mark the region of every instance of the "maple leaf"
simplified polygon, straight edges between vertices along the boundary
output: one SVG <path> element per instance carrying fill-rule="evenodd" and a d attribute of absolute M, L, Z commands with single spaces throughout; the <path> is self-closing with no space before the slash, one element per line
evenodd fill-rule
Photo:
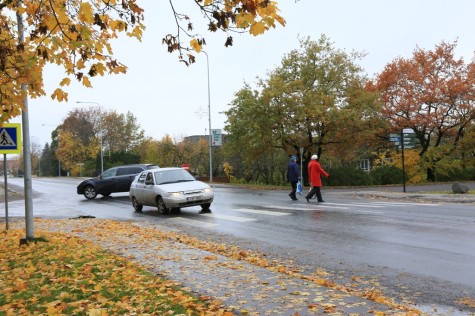
<path fill-rule="evenodd" d="M 192 39 L 190 42 L 190 47 L 191 45 L 192 49 L 199 53 L 202 50 L 202 46 L 197 39 Z"/>
<path fill-rule="evenodd" d="M 265 23 L 261 21 L 254 24 L 250 27 L 250 34 L 254 35 L 255 36 L 262 34 L 266 31 L 266 27 Z"/>

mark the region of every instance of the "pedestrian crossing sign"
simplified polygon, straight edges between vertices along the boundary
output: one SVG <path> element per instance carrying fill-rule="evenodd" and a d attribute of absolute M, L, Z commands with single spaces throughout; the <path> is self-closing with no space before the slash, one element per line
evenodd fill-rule
<path fill-rule="evenodd" d="M 17 154 L 21 152 L 21 132 L 20 134 L 21 127 L 21 123 L 9 123 L 1 124 L 0 122 L 0 154 Z"/>

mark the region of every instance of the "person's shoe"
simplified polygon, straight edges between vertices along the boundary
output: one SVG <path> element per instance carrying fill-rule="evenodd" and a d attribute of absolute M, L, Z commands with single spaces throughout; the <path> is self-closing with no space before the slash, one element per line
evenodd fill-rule
<path fill-rule="evenodd" d="M 295 197 L 292 197 L 292 200 L 297 201 L 295 200 L 299 200 Z"/>
<path fill-rule="evenodd" d="M 308 203 L 310 202 L 309 198 L 306 196 L 305 198 Z"/>
<path fill-rule="evenodd" d="M 326 201 L 320 200 L 322 201 L 317 201 L 320 203 L 324 203 Z"/>

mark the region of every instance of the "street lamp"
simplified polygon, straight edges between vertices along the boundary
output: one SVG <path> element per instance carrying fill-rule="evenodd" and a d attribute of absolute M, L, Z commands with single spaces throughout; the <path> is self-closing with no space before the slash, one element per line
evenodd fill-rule
<path fill-rule="evenodd" d="M 101 175 L 104 171 L 103 162 L 103 136 L 102 123 L 100 119 L 99 123 L 100 123 L 99 129 L 100 127 L 100 150 L 101 168 Z M 99 106 L 99 107 L 101 106 L 98 102 L 88 101 L 76 101 L 76 103 L 82 103 L 95 104 Z"/>
<path fill-rule="evenodd" d="M 209 58 L 207 53 L 203 50 L 201 51 L 206 55 L 207 65 L 207 72 L 208 92 L 208 108 L 209 128 L 209 165 L 210 169 L 209 174 L 209 180 L 210 184 L 213 180 L 212 175 L 212 139 L 211 122 L 211 118 L 210 97 L 210 86 L 209 65 Z"/>
<path fill-rule="evenodd" d="M 59 157 L 57 157 L 58 161 L 58 177 L 62 176 L 61 175 L 61 167 Z M 57 125 L 52 125 L 42 124 L 42 126 L 55 126 Z M 59 147 L 59 132 L 58 134 L 58 149 Z"/>

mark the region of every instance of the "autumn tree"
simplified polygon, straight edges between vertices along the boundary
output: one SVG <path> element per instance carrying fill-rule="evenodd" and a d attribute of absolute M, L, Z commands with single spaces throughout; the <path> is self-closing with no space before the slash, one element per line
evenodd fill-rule
<path fill-rule="evenodd" d="M 382 115 L 388 122 L 394 132 L 399 132 L 405 128 L 413 128 L 420 145 L 420 154 L 427 169 L 427 179 L 435 182 L 437 165 L 441 163 L 459 147 L 466 133 L 475 123 L 475 62 L 466 64 L 462 58 L 455 58 L 454 53 L 457 42 L 451 43 L 442 42 L 432 50 L 415 49 L 411 58 L 398 58 L 388 64 L 375 80 L 368 85 L 371 90 L 380 90 L 383 106 Z"/>
<path fill-rule="evenodd" d="M 357 52 L 347 53 L 334 47 L 328 38 L 323 35 L 316 41 L 305 39 L 300 39 L 300 48 L 292 51 L 284 57 L 280 66 L 270 72 L 268 79 L 258 81 L 258 90 L 253 90 L 247 85 L 237 93 L 230 109 L 226 113 L 228 120 L 226 130 L 229 134 L 230 142 L 235 142 L 237 148 L 241 148 L 255 159 L 272 152 L 271 148 L 279 148 L 289 155 L 299 155 L 300 148 L 304 148 L 304 165 L 307 165 L 313 153 L 322 156 L 323 148 L 340 147 L 340 153 L 346 148 L 353 148 L 367 141 L 372 128 L 380 126 L 381 122 L 377 117 L 378 107 L 375 93 L 365 91 L 361 67 L 354 62 L 364 55 Z"/>
<path fill-rule="evenodd" d="M 248 32 L 252 35 L 256 36 L 262 34 L 271 28 L 275 28 L 279 24 L 285 26 L 285 19 L 279 14 L 279 10 L 277 6 L 277 1 L 261 0 L 196 0 L 195 2 L 201 17 L 204 17 L 207 22 L 208 31 L 212 32 L 223 31 L 226 35 L 224 42 L 225 47 L 233 46 L 233 38 L 232 33 L 241 33 Z M 183 62 L 187 65 L 195 61 L 194 52 L 200 52 L 203 46 L 206 45 L 206 39 L 195 30 L 195 25 L 190 15 L 182 12 L 190 7 L 184 6 L 184 1 L 174 3 L 170 0 L 170 4 L 175 17 L 177 29 L 176 34 L 169 33 L 162 39 L 162 43 L 166 45 L 169 52 L 179 51 L 179 60 Z M 183 5 L 186 9 L 178 9 L 178 5 Z M 183 37 L 189 40 L 183 42 Z"/>
<path fill-rule="evenodd" d="M 99 134 L 102 133 L 102 138 L 103 146 L 111 152 L 129 152 L 135 148 L 144 138 L 144 130 L 140 126 L 135 116 L 129 111 L 126 114 L 118 113 L 114 110 L 112 110 L 102 114 L 99 125 L 97 127 Z"/>
<path fill-rule="evenodd" d="M 136 118 L 132 113 L 122 114 L 112 111 L 107 111 L 98 106 L 92 107 L 76 108 L 69 112 L 62 124 L 58 127 L 57 132 L 51 146 L 55 151 L 56 155 L 64 168 L 74 168 L 74 172 L 78 171 L 78 164 L 87 164 L 81 171 L 95 175 L 100 168 L 101 161 L 100 157 L 102 145 L 103 155 L 107 152 L 108 160 L 102 159 L 107 168 L 107 161 L 116 160 L 119 162 L 133 161 L 136 159 L 133 151 L 138 144 L 143 139 L 144 131 L 139 126 Z M 132 157 L 124 157 L 128 155 Z"/>
<path fill-rule="evenodd" d="M 67 89 L 73 79 L 87 87 L 92 87 L 92 79 L 97 76 L 126 73 L 127 67 L 115 58 L 111 44 L 112 40 L 122 35 L 141 40 L 144 29 L 144 13 L 137 0 L 111 1 L 89 0 L 85 1 L 69 0 L 61 2 L 52 1 L 46 2 L 30 0 L 16 1 L 0 0 L 0 103 L 1 107 L 0 122 L 4 122 L 20 114 L 27 93 L 32 99 L 46 95 L 43 84 L 43 72 L 45 64 L 54 64 L 64 69 L 64 78 L 58 82 L 58 86 L 51 94 L 52 99 L 59 101 L 68 101 Z M 238 0 L 234 1 L 210 0 L 192 1 L 208 22 L 208 30 L 212 32 L 220 30 L 226 33 L 236 31 L 240 32 L 248 31 L 255 36 L 279 24 L 284 25 L 286 21 L 279 15 L 275 2 L 266 0 Z M 169 1 L 177 26 L 177 33 L 164 36 L 163 41 L 169 52 L 177 51 L 181 60 L 188 64 L 194 61 L 192 50 L 199 52 L 206 41 L 194 28 L 189 16 L 175 9 L 175 1 Z M 227 47 L 232 44 L 232 37 L 228 35 L 226 42 Z M 183 38 L 187 38 L 189 42 L 183 43 Z"/>

